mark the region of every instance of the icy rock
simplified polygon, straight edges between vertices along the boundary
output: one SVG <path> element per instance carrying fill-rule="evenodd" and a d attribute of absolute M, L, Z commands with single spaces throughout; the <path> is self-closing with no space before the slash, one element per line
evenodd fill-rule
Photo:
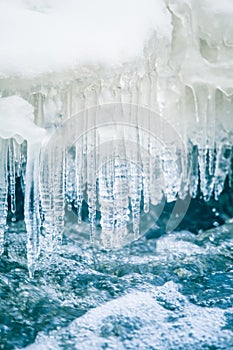
<path fill-rule="evenodd" d="M 154 348 L 159 349 L 184 348 L 190 350 L 194 348 L 215 347 L 223 349 L 225 345 L 224 343 L 231 344 L 231 332 L 225 328 L 226 318 L 222 309 L 216 307 L 208 308 L 201 307 L 191 303 L 177 290 L 179 287 L 172 282 L 169 282 L 158 288 L 153 287 L 146 291 L 134 291 L 114 300 L 92 309 L 82 316 L 73 321 L 68 327 L 59 330 L 53 331 L 48 335 L 41 332 L 37 337 L 34 343 L 25 348 L 25 350 L 56 349 L 61 349 L 65 346 L 72 346 L 75 350 L 81 347 L 84 349 L 89 349 L 93 347 L 101 349 L 108 347 L 112 349 L 145 349 Z"/>

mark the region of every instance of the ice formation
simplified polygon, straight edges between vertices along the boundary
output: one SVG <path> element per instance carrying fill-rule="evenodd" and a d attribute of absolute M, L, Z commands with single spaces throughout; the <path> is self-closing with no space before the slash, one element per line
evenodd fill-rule
<path fill-rule="evenodd" d="M 10 211 L 15 214 L 15 180 L 20 176 L 25 187 L 25 219 L 28 235 L 28 262 L 31 273 L 41 249 L 51 251 L 61 242 L 66 206 L 74 206 L 80 223 L 83 199 L 88 203 L 91 239 L 95 240 L 98 235 L 97 212 L 101 213 L 100 225 L 102 229 L 101 238 L 103 244 L 108 247 L 118 246 L 138 237 L 141 231 L 142 205 L 144 213 L 148 213 L 151 206 L 156 206 L 166 197 L 168 201 L 196 195 L 200 177 L 200 188 L 206 201 L 214 194 L 217 199 L 223 189 L 227 176 L 231 186 L 232 181 L 233 45 L 233 6 L 230 0 L 218 1 L 202 0 L 116 1 L 112 9 L 107 1 L 81 3 L 73 1 L 63 4 L 59 1 L 39 1 L 35 6 L 31 0 L 0 2 L 0 17 L 5 29 L 0 34 L 1 53 L 0 58 L 0 128 L 1 144 L 0 250 L 4 245 L 4 233 L 8 208 L 7 199 L 9 193 Z M 34 108 L 34 118 L 32 123 L 32 108 Z"/>

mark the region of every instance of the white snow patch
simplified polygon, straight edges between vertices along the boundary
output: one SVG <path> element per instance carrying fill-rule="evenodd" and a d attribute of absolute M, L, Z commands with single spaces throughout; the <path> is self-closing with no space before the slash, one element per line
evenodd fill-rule
<path fill-rule="evenodd" d="M 0 76 L 5 77 L 14 75 L 31 77 L 44 73 L 73 68 L 81 64 L 104 64 L 117 65 L 142 55 L 145 43 L 155 30 L 158 38 L 170 37 L 172 30 L 170 14 L 162 0 L 136 0 L 120 0 L 116 1 L 102 0 L 77 1 L 73 0 L 64 1 L 60 0 L 42 0 L 38 1 L 26 0 L 0 0 L 0 21 L 1 25 L 0 38 L 1 53 L 0 58 Z"/>
<path fill-rule="evenodd" d="M 0 138 L 6 139 L 15 138 L 19 144 L 24 140 L 27 140 L 32 142 L 36 142 L 43 139 L 46 134 L 45 130 L 35 125 L 33 121 L 34 118 L 33 111 L 34 110 L 32 105 L 22 98 L 17 96 L 9 96 L 11 97 L 0 98 Z"/>

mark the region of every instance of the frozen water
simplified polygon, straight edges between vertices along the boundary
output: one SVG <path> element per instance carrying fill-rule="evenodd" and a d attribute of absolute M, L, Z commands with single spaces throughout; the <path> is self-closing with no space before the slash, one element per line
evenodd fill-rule
<path fill-rule="evenodd" d="M 196 197 L 199 186 L 205 200 L 219 197 L 227 180 L 232 185 L 232 170 L 233 54 L 231 33 L 232 23 L 232 7 L 230 1 L 218 2 L 184 0 L 174 1 L 145 2 L 119 1 L 114 4 L 115 14 L 106 1 L 90 6 L 71 1 L 68 6 L 59 1 L 39 1 L 36 6 L 33 2 L 12 0 L 6 3 L 0 2 L 0 17 L 5 25 L 0 38 L 2 49 L 0 60 L 0 97 L 1 140 L 0 250 L 3 252 L 9 193 L 9 210 L 14 221 L 17 200 L 15 183 L 20 179 L 24 198 L 24 212 L 28 238 L 28 264 L 31 276 L 35 270 L 37 259 L 43 251 L 50 253 L 58 248 L 61 242 L 67 210 L 75 212 L 75 220 L 82 224 L 82 205 L 88 204 L 90 226 L 89 233 L 91 241 L 107 248 L 120 247 L 136 239 L 156 224 L 162 202 L 178 200 L 165 231 L 170 232 L 176 228 L 189 204 L 190 196 Z M 181 200 L 186 200 L 181 211 Z M 83 18 L 88 19 L 84 27 Z M 123 23 L 115 22 L 121 18 Z"/>
<path fill-rule="evenodd" d="M 57 0 L 0 0 L 0 232 L 0 349 L 107 349 L 224 349 L 233 349 L 232 221 L 217 227 L 232 216 L 233 148 L 233 41 L 232 0 L 144 0 L 93 1 Z M 188 208 L 195 214 L 197 209 L 189 203 L 196 196 L 204 198 L 197 215 L 186 215 Z M 209 218 L 204 216 L 205 201 L 214 199 L 214 207 L 209 206 Z M 196 236 L 185 230 L 174 233 L 185 221 Z M 224 218 L 217 211 L 223 205 Z M 212 226 L 216 227 L 209 231 L 199 232 Z"/>

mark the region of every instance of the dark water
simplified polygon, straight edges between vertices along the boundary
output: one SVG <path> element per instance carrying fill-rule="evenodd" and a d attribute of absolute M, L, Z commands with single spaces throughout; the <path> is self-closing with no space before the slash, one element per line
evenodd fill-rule
<path fill-rule="evenodd" d="M 21 220 L 9 228 L 5 254 L 0 261 L 0 349 L 16 349 L 26 347 L 31 350 L 54 349 L 162 349 L 170 350 L 183 349 L 233 349 L 233 223 L 229 222 L 196 235 L 186 230 L 161 236 L 157 239 L 142 239 L 120 250 L 109 252 L 92 248 L 88 244 L 86 238 L 77 234 L 75 226 L 67 226 L 62 247 L 52 258 L 43 258 L 40 262 L 40 269 L 36 271 L 34 279 L 29 279 L 26 265 L 25 234 L 24 227 Z"/>

